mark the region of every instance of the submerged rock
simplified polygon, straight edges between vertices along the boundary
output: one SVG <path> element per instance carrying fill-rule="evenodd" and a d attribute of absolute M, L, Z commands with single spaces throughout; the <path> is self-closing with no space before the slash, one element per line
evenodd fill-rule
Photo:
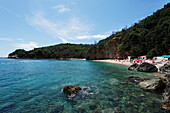
<path fill-rule="evenodd" d="M 146 80 L 146 78 L 142 78 L 133 76 L 129 76 L 128 78 L 127 76 L 128 81 L 135 83 L 139 83 L 145 80 Z"/>
<path fill-rule="evenodd" d="M 68 86 L 64 86 L 63 91 L 65 95 L 69 95 L 78 93 L 81 89 L 82 91 L 82 88 L 78 86 L 74 86 L 70 85 Z"/>
<path fill-rule="evenodd" d="M 114 109 L 110 108 L 107 108 L 103 110 L 102 109 L 102 113 L 115 113 Z"/>
<path fill-rule="evenodd" d="M 159 93 L 163 92 L 166 86 L 166 80 L 165 80 L 161 78 L 152 78 L 154 79 L 147 80 L 139 83 L 139 85 L 143 88 L 150 90 L 156 91 L 157 92 L 161 92 Z"/>
<path fill-rule="evenodd" d="M 50 113 L 61 113 L 64 109 L 64 105 L 56 105 L 55 107 L 50 109 Z"/>
<path fill-rule="evenodd" d="M 73 110 L 77 113 L 85 113 L 85 109 L 81 107 L 78 107 Z"/>
<path fill-rule="evenodd" d="M 168 111 L 170 111 L 170 76 L 168 76 L 168 79 L 166 88 L 164 94 L 163 92 L 163 96 L 161 104 L 162 108 L 163 108 Z"/>
<path fill-rule="evenodd" d="M 165 74 L 170 73 L 170 63 L 168 63 L 164 64 L 159 70 L 161 71 L 159 72 Z"/>
<path fill-rule="evenodd" d="M 97 106 L 96 104 L 93 104 L 89 105 L 89 107 L 90 110 L 94 110 L 98 107 Z"/>
<path fill-rule="evenodd" d="M 130 70 L 137 70 L 137 67 L 140 66 L 136 63 L 132 65 L 127 69 Z"/>
<path fill-rule="evenodd" d="M 114 113 L 122 113 L 121 109 L 119 107 L 115 107 L 114 109 Z"/>
<path fill-rule="evenodd" d="M 2 112 L 2 113 L 9 110 L 13 108 L 15 104 L 13 103 L 7 103 L 4 105 L 0 106 L 0 112 Z"/>
<path fill-rule="evenodd" d="M 138 66 L 137 71 L 146 72 L 157 72 L 158 70 L 158 69 L 155 65 L 148 63 L 145 62 L 143 63 L 142 64 Z"/>

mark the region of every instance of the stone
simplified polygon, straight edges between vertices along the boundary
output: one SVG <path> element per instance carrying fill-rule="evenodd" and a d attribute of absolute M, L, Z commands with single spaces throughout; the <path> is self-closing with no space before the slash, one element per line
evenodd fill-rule
<path fill-rule="evenodd" d="M 120 82 L 120 84 L 125 85 L 129 84 L 127 83 L 129 82 Z"/>
<path fill-rule="evenodd" d="M 97 106 L 96 104 L 92 104 L 90 105 L 89 106 L 90 110 L 94 110 L 98 107 Z"/>
<path fill-rule="evenodd" d="M 160 70 L 160 73 L 165 74 L 170 73 L 170 63 L 168 63 L 164 64 L 159 70 Z"/>
<path fill-rule="evenodd" d="M 170 73 L 169 73 L 164 76 L 168 78 L 170 77 Z"/>
<path fill-rule="evenodd" d="M 168 76 L 167 85 L 165 91 L 162 96 L 163 96 L 162 99 L 161 104 L 162 108 L 170 112 L 170 76 Z"/>
<path fill-rule="evenodd" d="M 157 72 L 158 70 L 158 69 L 155 65 L 148 63 L 145 62 L 143 63 L 142 64 L 138 66 L 137 71 L 144 72 Z"/>
<path fill-rule="evenodd" d="M 63 91 L 65 95 L 69 95 L 78 93 L 81 89 L 82 91 L 82 88 L 78 86 L 67 85 L 69 86 L 64 86 Z"/>
<path fill-rule="evenodd" d="M 114 113 L 122 113 L 120 108 L 118 107 L 114 107 Z"/>
<path fill-rule="evenodd" d="M 102 113 L 115 113 L 114 109 L 110 108 L 107 108 L 103 110 L 102 109 Z"/>
<path fill-rule="evenodd" d="M 132 65 L 127 69 L 130 70 L 137 70 L 137 67 L 140 66 L 136 63 Z"/>
<path fill-rule="evenodd" d="M 163 92 L 166 86 L 166 80 L 165 80 L 161 78 L 152 78 L 154 79 L 147 80 L 139 83 L 139 84 L 142 88 L 154 91 L 161 93 Z"/>
<path fill-rule="evenodd" d="M 146 80 L 146 78 L 142 78 L 133 76 L 129 76 L 128 78 L 127 76 L 128 81 L 135 83 L 139 83 L 145 80 Z"/>

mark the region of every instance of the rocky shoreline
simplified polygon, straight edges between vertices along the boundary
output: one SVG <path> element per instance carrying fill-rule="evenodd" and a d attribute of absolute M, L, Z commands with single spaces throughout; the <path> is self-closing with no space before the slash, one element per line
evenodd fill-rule
<path fill-rule="evenodd" d="M 168 112 L 170 112 L 170 72 L 169 74 L 170 68 L 170 64 L 169 62 L 165 64 L 159 69 L 155 66 L 155 65 L 147 63 L 143 63 L 139 65 L 140 64 L 134 64 L 129 67 L 128 70 L 136 71 L 147 72 L 157 72 L 161 73 L 161 77 L 157 76 L 150 79 L 143 78 L 135 76 L 131 76 L 127 77 L 127 78 L 126 82 L 122 82 L 119 84 L 125 84 L 125 85 L 129 82 L 135 83 L 136 84 L 143 89 L 148 91 L 152 91 L 162 95 L 162 101 L 160 102 L 160 106 Z M 65 93 L 66 98 L 68 98 L 72 100 L 74 100 L 73 96 L 78 95 L 78 96 L 82 95 L 82 92 L 88 88 L 82 88 L 78 86 L 67 85 L 69 86 L 64 86 L 63 91 L 64 95 Z M 144 95 L 142 94 L 141 94 L 142 96 Z M 86 92 L 87 94 L 87 91 Z"/>
<path fill-rule="evenodd" d="M 170 64 L 169 62 L 165 64 L 159 69 L 159 73 L 164 74 L 164 77 L 156 77 L 149 80 L 144 79 L 146 78 L 134 77 L 129 77 L 127 78 L 131 81 L 138 81 L 139 86 L 145 89 L 156 92 L 162 94 L 162 96 L 161 107 L 166 110 L 170 112 Z M 129 70 L 145 72 L 158 72 L 158 71 L 157 67 L 151 64 L 147 63 L 142 63 L 141 65 L 135 64 L 131 65 L 128 69 Z"/>

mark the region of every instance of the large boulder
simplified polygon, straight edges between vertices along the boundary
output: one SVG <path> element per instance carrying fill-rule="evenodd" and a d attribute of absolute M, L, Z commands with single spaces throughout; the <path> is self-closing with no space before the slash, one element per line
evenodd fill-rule
<path fill-rule="evenodd" d="M 170 73 L 170 63 L 168 63 L 164 64 L 159 70 L 160 70 L 160 73 L 167 74 L 165 73 Z"/>
<path fill-rule="evenodd" d="M 146 72 L 157 72 L 158 70 L 158 69 L 155 65 L 148 63 L 145 62 L 143 63 L 142 64 L 138 66 L 137 71 Z"/>
<path fill-rule="evenodd" d="M 63 90 L 64 94 L 70 96 L 71 94 L 75 94 L 79 92 L 81 89 L 82 91 L 82 88 L 78 86 L 67 85 L 69 86 L 64 86 Z"/>
<path fill-rule="evenodd" d="M 136 63 L 132 65 L 127 69 L 130 70 L 137 70 L 137 67 L 140 66 Z"/>
<path fill-rule="evenodd" d="M 164 91 L 166 87 L 166 80 L 165 80 L 161 78 L 152 78 L 154 79 L 147 80 L 139 83 L 139 84 L 142 88 L 154 91 L 161 93 L 164 92 Z"/>
<path fill-rule="evenodd" d="M 164 94 L 163 92 L 163 96 L 161 104 L 162 108 L 163 108 L 168 111 L 170 111 L 170 76 L 168 76 L 167 84 Z"/>

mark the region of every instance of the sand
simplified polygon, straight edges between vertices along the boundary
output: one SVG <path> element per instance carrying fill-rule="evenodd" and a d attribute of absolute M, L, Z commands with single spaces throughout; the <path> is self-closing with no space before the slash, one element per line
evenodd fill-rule
<path fill-rule="evenodd" d="M 119 60 L 115 61 L 117 60 L 106 59 L 108 60 L 93 60 L 95 61 L 102 62 L 115 64 L 124 65 L 130 67 L 128 66 L 133 65 L 131 64 L 133 63 L 122 60 L 118 61 Z"/>

